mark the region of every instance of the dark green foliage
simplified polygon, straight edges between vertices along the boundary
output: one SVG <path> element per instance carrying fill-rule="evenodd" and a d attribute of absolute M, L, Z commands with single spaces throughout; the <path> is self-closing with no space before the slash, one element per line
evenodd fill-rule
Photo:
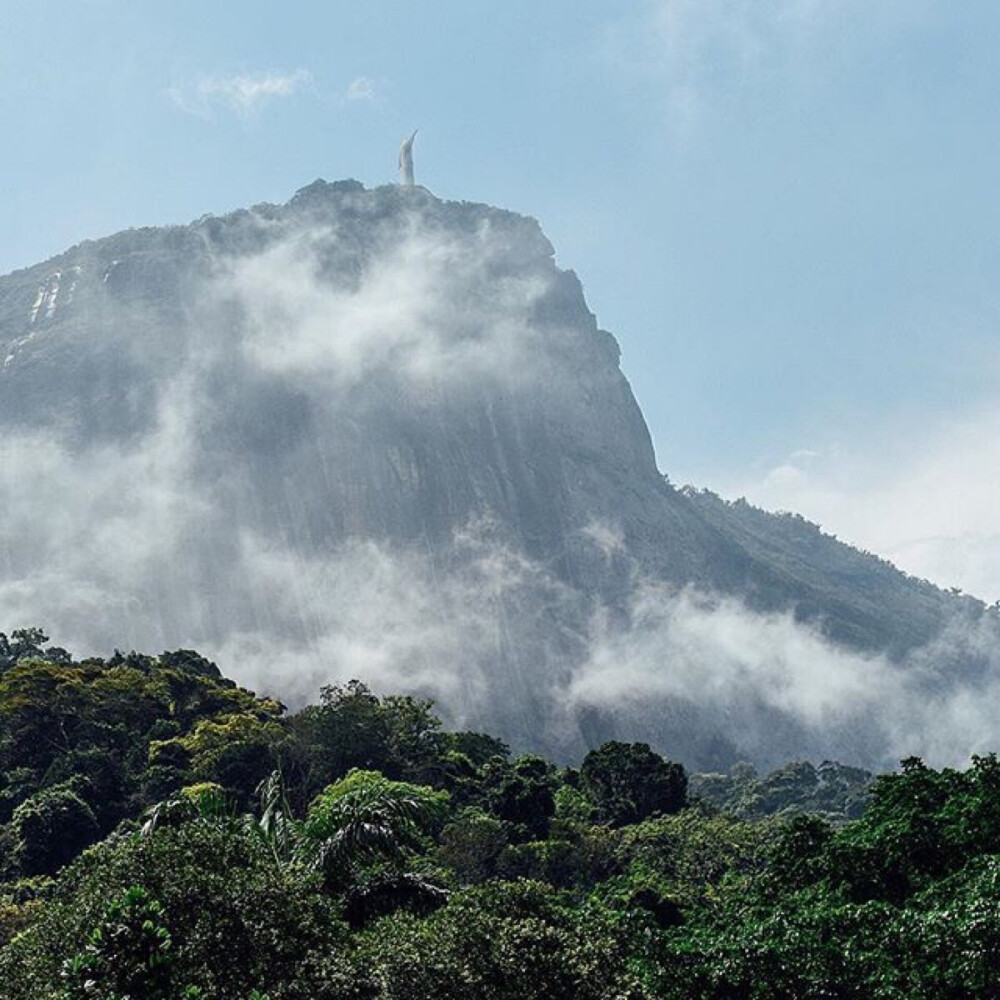
<path fill-rule="evenodd" d="M 718 907 L 691 912 L 694 919 L 672 943 L 678 958 L 694 959 L 676 996 L 818 997 L 917 998 L 952 1000 L 999 996 L 1000 928 L 997 815 L 997 761 L 989 757 L 977 759 L 969 772 L 933 771 L 915 759 L 904 762 L 902 773 L 880 777 L 874 784 L 872 803 L 863 818 L 837 829 L 814 817 L 799 816 L 779 832 L 761 871 Z"/>
<path fill-rule="evenodd" d="M 40 629 L 35 628 L 13 630 L 10 637 L 0 631 L 0 672 L 12 667 L 21 659 L 35 658 L 55 663 L 68 663 L 71 659 L 70 654 L 60 647 L 43 648 L 49 637 Z"/>
<path fill-rule="evenodd" d="M 321 894 L 313 880 L 277 866 L 262 839 L 208 823 L 190 823 L 161 829 L 153 837 L 132 836 L 107 842 L 81 857 L 67 872 L 36 923 L 1 954 L 0 981 L 7 983 L 11 1000 L 35 1000 L 60 984 L 66 959 L 84 952 L 112 904 L 136 885 L 161 904 L 172 943 L 171 981 L 175 987 L 194 985 L 208 997 L 245 997 L 255 988 L 267 993 L 296 981 L 301 963 L 324 960 L 329 965 L 345 964 L 346 929 L 339 921 L 336 903 Z M 116 959 L 131 968 L 133 951 Z"/>
<path fill-rule="evenodd" d="M 503 849 L 507 846 L 508 838 L 502 821 L 478 808 L 466 808 L 444 827 L 440 836 L 440 845 L 437 852 L 441 863 L 451 870 L 460 883 L 467 884 L 482 882 L 497 874 L 497 863 Z"/>
<path fill-rule="evenodd" d="M 64 783 L 48 787 L 30 796 L 14 810 L 11 826 L 11 831 L 15 842 L 14 859 L 20 871 L 27 876 L 51 874 L 72 860 L 86 847 L 96 841 L 99 835 L 99 824 L 93 811 L 80 795 L 80 788 L 86 783 L 80 779 L 72 779 Z"/>
<path fill-rule="evenodd" d="M 422 915 L 430 913 L 444 905 L 448 898 L 448 892 L 433 881 L 413 872 L 390 870 L 369 873 L 356 878 L 343 894 L 343 914 L 352 930 L 361 929 L 380 917 L 401 911 Z"/>
<path fill-rule="evenodd" d="M 259 699 L 220 677 L 212 664 L 192 652 L 166 653 L 160 658 L 118 653 L 108 660 L 73 661 L 40 648 L 47 638 L 38 630 L 20 630 L 0 642 L 8 662 L 0 677 L 0 822 L 12 823 L 18 846 L 13 855 L 23 875 L 51 872 L 74 858 L 83 847 L 111 831 L 121 821 L 200 777 L 218 780 L 246 802 L 258 783 L 275 765 L 285 730 L 276 724 L 282 709 L 276 703 Z"/>
<path fill-rule="evenodd" d="M 303 752 L 299 762 L 304 769 L 301 792 L 306 800 L 328 784 L 342 777 L 352 769 L 378 770 L 394 778 L 441 785 L 449 769 L 442 757 L 448 741 L 440 731 L 441 721 L 433 715 L 431 702 L 408 697 L 392 696 L 380 698 L 361 682 L 354 680 L 342 685 L 322 688 L 320 704 L 306 707 L 292 721 L 293 732 Z"/>
<path fill-rule="evenodd" d="M 89 747 L 85 749 L 71 751 L 56 758 L 43 777 L 42 782 L 45 787 L 76 779 L 82 796 L 93 811 L 102 835 L 107 834 L 124 818 L 129 814 L 132 783 L 126 766 L 119 755 L 100 747 Z"/>
<path fill-rule="evenodd" d="M 175 651 L 162 653 L 158 658 L 160 665 L 169 670 L 180 670 L 218 680 L 222 680 L 222 675 L 217 665 L 194 651 L 182 649 Z"/>
<path fill-rule="evenodd" d="M 172 996 L 170 970 L 173 958 L 171 934 L 164 924 L 164 908 L 141 887 L 133 886 L 127 890 L 123 898 L 111 901 L 107 906 L 99 924 L 92 930 L 83 949 L 63 964 L 64 1000 L 87 1000 L 96 996 L 113 997 L 141 997 L 145 1000 L 165 1000 Z"/>
<path fill-rule="evenodd" d="M 481 767 L 494 758 L 499 758 L 504 761 L 508 759 L 510 754 L 510 749 L 507 744 L 496 738 L 485 734 L 467 731 L 446 734 L 449 749 L 466 756 L 473 765 Z"/>
<path fill-rule="evenodd" d="M 788 817 L 804 813 L 823 815 L 832 822 L 841 823 L 861 816 L 869 800 L 869 790 L 874 776 L 865 770 L 827 761 L 817 767 L 806 761 L 796 761 L 761 777 L 749 763 L 741 763 L 733 766 L 727 774 L 705 774 L 692 776 L 689 786 L 689 796 L 702 799 L 730 813 L 747 818 L 758 818 L 770 815 Z"/>
<path fill-rule="evenodd" d="M 0 775 L 0 823 L 8 822 L 11 818 L 15 808 L 35 791 L 39 785 L 38 775 L 34 769 L 25 767 L 14 767 Z"/>
<path fill-rule="evenodd" d="M 352 768 L 378 769 L 385 766 L 388 755 L 389 729 L 380 712 L 380 701 L 366 686 L 355 680 L 344 686 L 327 686 L 322 689 L 320 704 L 309 706 L 298 715 L 294 724 L 302 742 L 310 747 L 310 761 L 309 788 L 316 790 L 343 776 Z"/>
<path fill-rule="evenodd" d="M 616 841 L 618 863 L 627 871 L 629 886 L 652 887 L 664 897 L 678 901 L 691 914 L 716 914 L 729 905 L 745 902 L 748 891 L 760 884 L 775 853 L 773 846 L 782 829 L 770 823 L 750 823 L 723 815 L 707 815 L 689 809 L 674 815 L 657 817 L 622 830 Z"/>
<path fill-rule="evenodd" d="M 429 788 L 390 780 L 378 772 L 354 770 L 344 779 L 327 787 L 312 803 L 302 826 L 300 854 L 310 867 L 322 872 L 329 885 L 341 885 L 355 863 L 377 860 L 401 861 L 408 851 L 421 847 L 426 830 L 445 815 L 448 799 L 447 793 L 435 791 Z"/>
<path fill-rule="evenodd" d="M 655 934 L 651 924 L 639 910 L 626 915 L 594 902 L 577 908 L 568 897 L 541 883 L 526 881 L 510 883 L 493 883 L 457 894 L 448 905 L 422 921 L 406 914 L 394 916 L 367 933 L 361 947 L 385 1000 L 552 1000 L 603 1000 L 613 998 L 652 1000 L 658 995 L 649 959 Z"/>
<path fill-rule="evenodd" d="M 897 903 L 960 869 L 971 860 L 982 855 L 1000 853 L 1000 764 L 995 755 L 974 758 L 972 767 L 966 773 L 952 770 L 933 771 L 915 757 L 903 762 L 901 774 L 879 777 L 872 787 L 872 800 L 862 820 L 839 831 L 829 861 L 827 879 L 840 883 L 851 898 L 861 901 L 880 897 Z"/>
<path fill-rule="evenodd" d="M 817 816 L 795 816 L 780 832 L 768 867 L 768 881 L 773 884 L 778 894 L 802 890 L 820 881 L 826 872 L 828 853 L 834 841 L 834 831 L 827 822 Z"/>
<path fill-rule="evenodd" d="M 481 734 L 445 732 L 425 700 L 377 696 L 358 682 L 324 690 L 322 701 L 293 716 L 223 679 L 212 664 L 190 651 L 76 662 L 44 647 L 44 634 L 31 630 L 2 637 L 0 683 L 0 992 L 5 1000 L 204 1000 L 217 997 L 238 1000 L 550 1000 L 1000 1000 L 1000 763 L 993 755 L 975 758 L 967 771 L 935 770 L 912 758 L 895 774 L 875 778 L 843 765 L 796 762 L 760 778 L 748 765 L 693 779 L 693 803 L 686 805 L 685 770 L 641 744 L 608 743 L 588 755 L 577 773 L 528 754 L 511 761 L 505 744 Z"/>
<path fill-rule="evenodd" d="M 678 811 L 686 802 L 687 777 L 682 765 L 665 760 L 643 743 L 628 744 L 612 741 L 587 754 L 580 769 L 580 786 L 594 804 L 599 819 L 617 827 L 635 823 L 655 814 L 668 814 Z"/>
<path fill-rule="evenodd" d="M 533 755 L 524 755 L 516 759 L 511 765 L 496 757 L 484 768 L 485 799 L 491 811 L 508 825 L 509 836 L 514 839 L 538 839 L 547 836 L 550 821 L 555 811 L 554 787 L 555 783 L 554 767 L 541 758 Z"/>

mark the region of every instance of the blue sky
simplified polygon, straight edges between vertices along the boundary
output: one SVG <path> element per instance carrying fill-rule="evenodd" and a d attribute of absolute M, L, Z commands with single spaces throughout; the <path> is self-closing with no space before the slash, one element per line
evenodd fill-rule
<path fill-rule="evenodd" d="M 580 273 L 592 309 L 623 346 L 623 364 L 653 432 L 661 467 L 672 477 L 803 513 L 850 541 L 889 555 L 910 571 L 996 599 L 1000 596 L 1000 281 L 1000 68 L 1000 4 L 981 0 L 680 0 L 505 2 L 192 2 L 3 0 L 0 10 L 0 273 L 33 263 L 78 241 L 131 226 L 178 222 L 261 201 L 283 201 L 314 177 L 354 177 L 370 185 L 393 181 L 399 140 L 417 125 L 416 179 L 442 197 L 493 202 L 537 217 L 556 246 L 559 263 Z"/>

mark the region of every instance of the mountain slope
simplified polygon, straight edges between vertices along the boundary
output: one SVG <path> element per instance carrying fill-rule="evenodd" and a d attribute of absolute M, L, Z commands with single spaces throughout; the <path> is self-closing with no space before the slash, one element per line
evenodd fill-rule
<path fill-rule="evenodd" d="M 800 516 L 792 513 L 773 514 L 740 500 L 728 503 L 712 492 L 688 487 L 682 491 L 704 518 L 756 560 L 773 568 L 776 586 L 783 588 L 786 600 L 793 602 L 799 618 L 821 620 L 826 635 L 859 649 L 884 650 L 896 656 L 928 642 L 958 615 L 977 620 L 985 610 L 976 598 L 946 592 L 927 581 L 904 574 L 886 560 L 844 544 Z M 777 595 L 772 591 L 767 598 L 773 601 Z"/>
<path fill-rule="evenodd" d="M 706 711 L 700 694 L 674 682 L 723 654 L 713 647 L 685 648 L 685 668 L 647 661 L 631 681 L 632 637 L 654 622 L 644 650 L 668 649 L 686 624 L 736 603 L 747 621 L 800 622 L 813 653 L 828 636 L 845 655 L 909 657 L 960 621 L 984 622 L 982 606 L 955 598 L 791 520 L 673 489 L 657 470 L 645 423 L 618 364 L 618 345 L 590 314 L 575 274 L 556 268 L 552 248 L 534 220 L 484 205 L 440 201 L 425 190 L 316 181 L 283 206 L 263 205 L 173 228 L 133 230 L 77 246 L 52 261 L 0 278 L 0 422 L 4 435 L 0 496 L 10 514 L 0 532 L 0 613 L 10 626 L 40 621 L 64 642 L 99 650 L 125 633 L 138 648 L 192 646 L 206 650 L 246 679 L 296 699 L 327 679 L 354 676 L 433 694 L 454 718 L 495 728 L 518 744 L 571 755 L 599 735 L 643 735 L 696 766 L 754 753 L 767 764 L 762 732 L 775 734 L 774 758 L 857 745 L 857 720 L 838 731 L 763 693 L 747 737 L 732 707 L 746 685 L 733 686 Z M 624 657 L 618 685 L 608 685 L 610 655 Z M 862 764 L 885 752 L 886 740 L 873 741 Z M 798 655 L 790 670 L 808 673 L 810 655 Z"/>

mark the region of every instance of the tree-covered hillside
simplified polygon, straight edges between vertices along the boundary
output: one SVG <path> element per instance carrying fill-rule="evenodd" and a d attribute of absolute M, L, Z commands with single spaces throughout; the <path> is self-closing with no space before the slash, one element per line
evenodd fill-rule
<path fill-rule="evenodd" d="M 0 636 L 0 988 L 4 1000 L 252 1000 L 402 999 L 787 1000 L 794 998 L 990 998 L 1000 994 L 1000 761 L 977 757 L 967 771 L 933 771 L 914 758 L 878 779 L 836 764 L 795 764 L 764 777 L 743 766 L 725 775 L 691 776 L 643 744 L 605 743 L 572 768 L 558 768 L 538 756 L 512 757 L 504 743 L 485 734 L 444 731 L 428 701 L 376 695 L 359 682 L 323 689 L 319 701 L 294 714 L 233 684 L 211 663 L 191 650 L 77 661 L 35 629 Z"/>

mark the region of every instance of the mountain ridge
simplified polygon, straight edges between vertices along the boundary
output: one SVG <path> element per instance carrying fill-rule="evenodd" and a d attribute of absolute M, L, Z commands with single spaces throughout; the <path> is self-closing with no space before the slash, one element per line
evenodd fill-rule
<path fill-rule="evenodd" d="M 442 201 L 424 189 L 314 181 L 282 205 L 263 204 L 179 226 L 133 229 L 88 242 L 0 279 L 0 416 L 13 471 L 0 491 L 16 513 L 0 541 L 0 612 L 28 614 L 77 647 L 92 648 L 122 634 L 114 610 L 129 608 L 136 648 L 185 646 L 260 658 L 259 675 L 286 656 L 299 664 L 281 675 L 303 684 L 357 667 L 431 695 L 515 742 L 563 754 L 602 735 L 645 734 L 697 764 L 715 765 L 760 743 L 737 738 L 720 759 L 703 750 L 732 709 L 674 713 L 671 733 L 616 709 L 573 703 L 572 693 L 623 633 L 644 627 L 644 602 L 656 591 L 658 626 L 669 639 L 679 610 L 704 615 L 729 601 L 775 625 L 783 617 L 852 654 L 904 660 L 961 622 L 981 630 L 992 621 L 979 601 L 946 593 L 799 523 L 670 485 L 656 465 L 648 429 L 619 364 L 620 348 L 589 311 L 576 273 L 556 267 L 553 247 L 536 220 L 480 203 Z M 773 760 L 815 745 L 789 734 Z M 692 611 L 679 596 L 690 589 L 715 598 Z M 32 451 L 50 464 L 49 483 L 32 465 Z M 63 509 L 48 498 L 52 481 L 68 499 Z M 380 602 L 394 606 L 386 621 L 371 614 Z M 660 685 L 669 664 L 643 675 Z M 467 655 L 472 666 L 434 669 Z M 54 579 L 74 593 L 52 596 Z M 818 755 L 842 755 L 839 742 Z"/>

